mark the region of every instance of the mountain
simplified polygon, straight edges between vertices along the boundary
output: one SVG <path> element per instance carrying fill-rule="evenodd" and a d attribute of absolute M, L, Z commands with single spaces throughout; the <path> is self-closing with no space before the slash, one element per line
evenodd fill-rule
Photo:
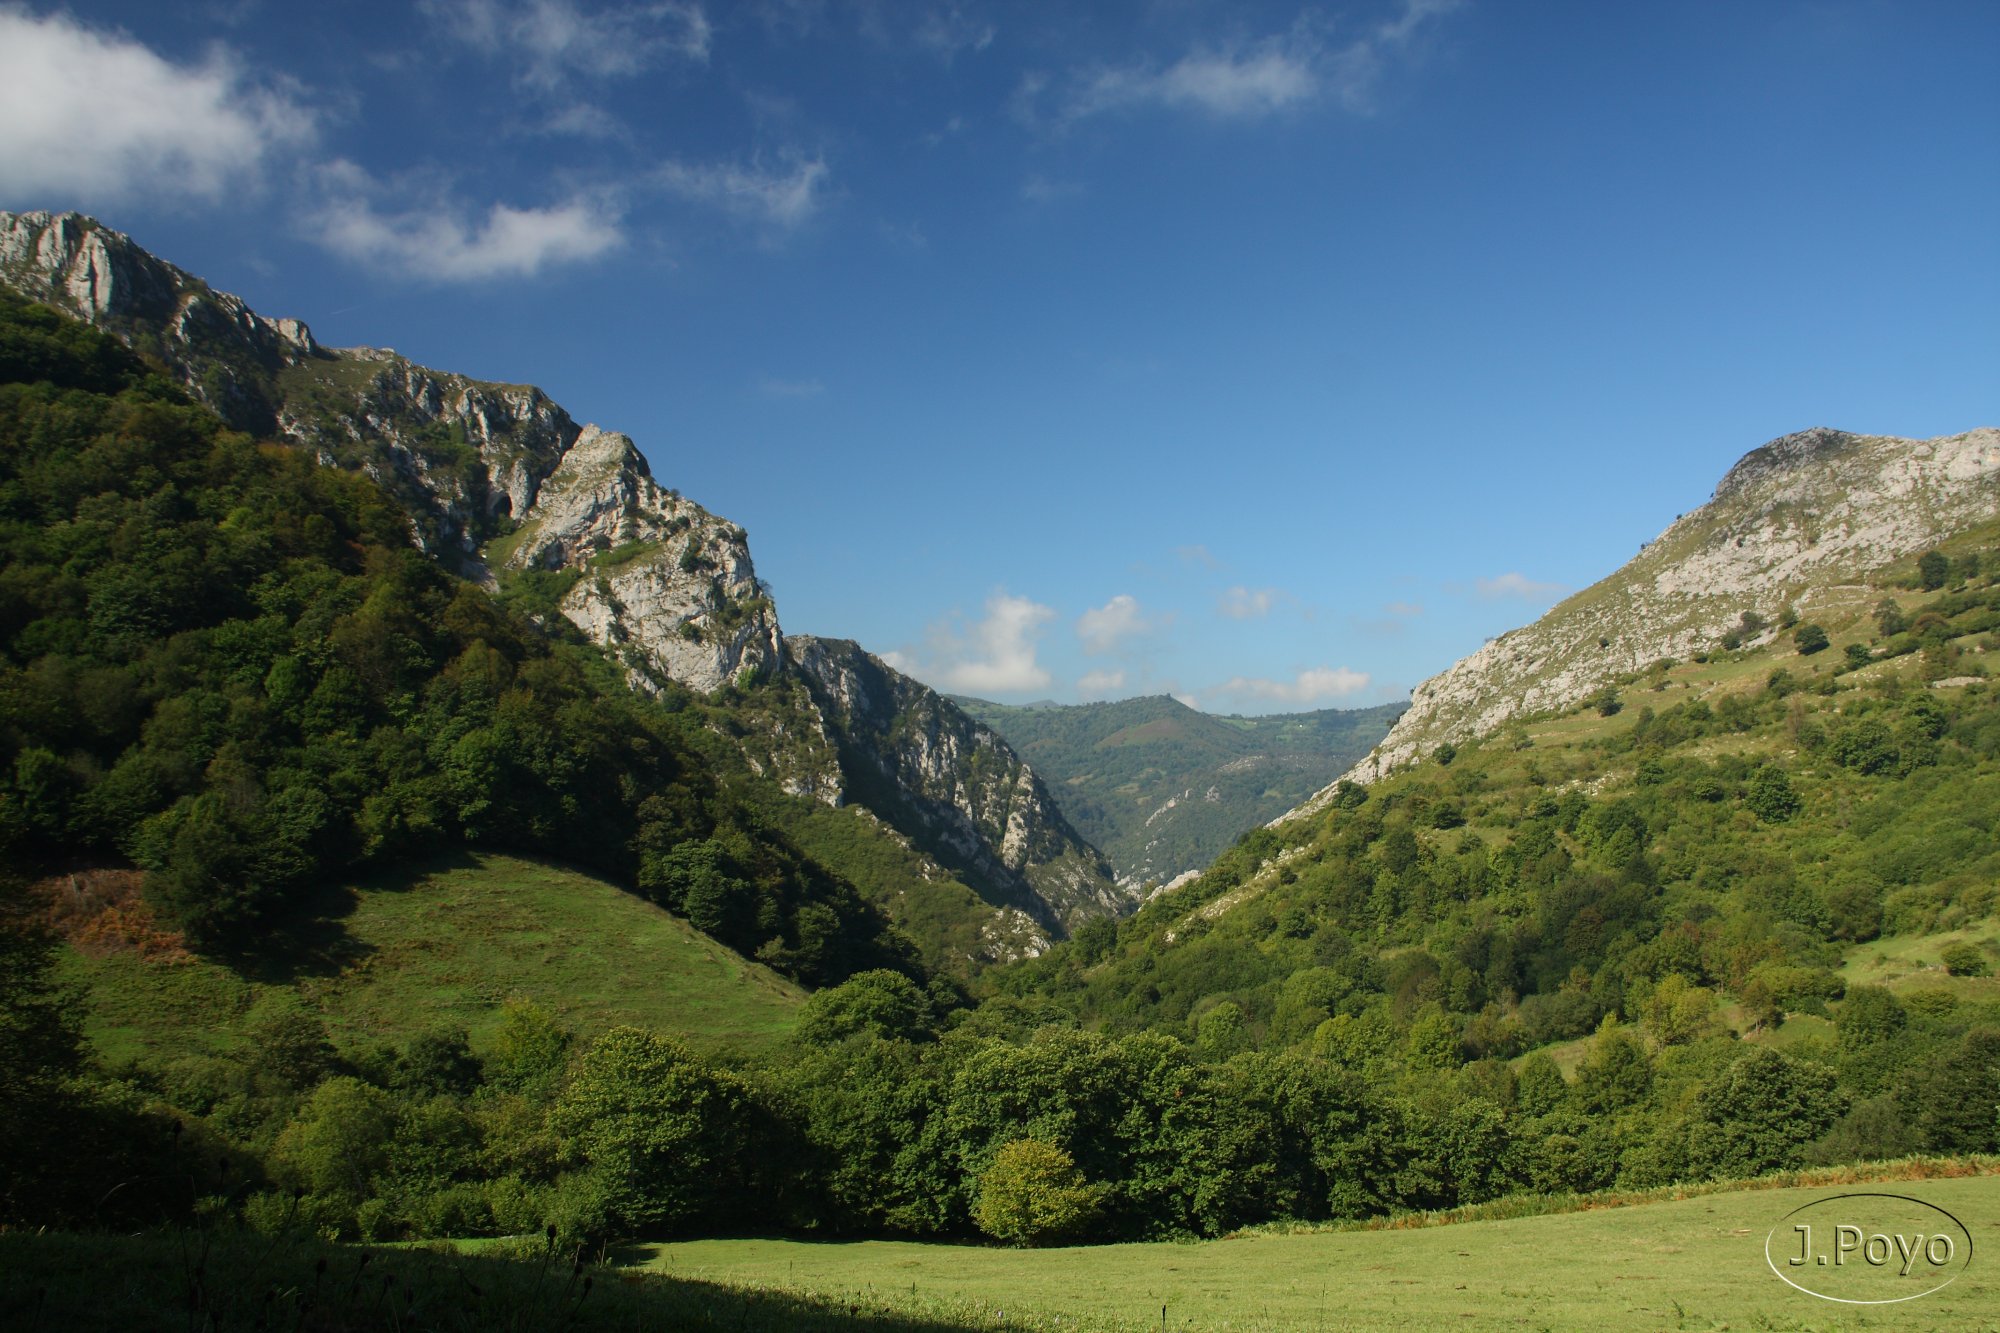
<path fill-rule="evenodd" d="M 1584 1039 L 1609 1017 L 1642 1028 L 1666 1076 L 1682 1047 L 1735 1035 L 1837 1065 L 1859 1102 L 1884 1090 L 1872 1055 L 1826 1024 L 1830 1003 L 1884 984 L 1930 1015 L 1964 1025 L 1992 1021 L 1990 972 L 2000 951 L 1992 887 L 2000 862 L 1991 826 L 2000 804 L 2000 695 L 1992 680 L 2000 639 L 2000 519 L 1976 515 L 1929 552 L 1854 571 L 1795 630 L 1622 675 L 1571 708 L 1516 716 L 1496 730 L 1437 749 L 1244 837 L 1196 880 L 1153 897 L 1134 916 L 1016 968 L 1000 982 L 1010 996 L 1042 995 L 1090 1028 L 1176 1031 L 1223 1054 L 1244 1044 L 1303 1047 L 1363 1067 L 1400 1049 L 1416 1060 L 1427 1030 L 1448 1067 Z M 1847 1141 L 1893 1156 L 1894 1137 L 1856 1123 Z M 1990 1094 L 1974 1114 L 1982 1143 L 1993 1133 Z M 1583 1054 L 1581 1043 L 1553 1052 L 1567 1062 Z"/>
<path fill-rule="evenodd" d="M 1379 742 L 1404 706 L 1243 717 L 1203 714 L 1166 695 L 1115 702 L 1067 706 L 1050 703 L 1010 706 L 967 697 L 955 700 L 967 712 L 997 731 L 1052 784 L 1072 822 L 1113 862 L 1120 884 L 1132 889 L 1166 883 L 1204 868 L 1243 833 L 1297 805 Z"/>
<path fill-rule="evenodd" d="M 1508 632 L 1415 689 L 1410 706 L 1379 746 L 1344 776 L 1364 783 L 1411 764 L 1440 745 L 1490 734 L 1511 719 L 1564 709 L 1623 676 L 1667 659 L 1683 660 L 1716 647 L 1732 635 L 1746 644 L 1773 642 L 1788 617 L 1847 616 L 1870 599 L 1868 573 L 2000 514 L 2000 430 L 1985 428 L 1929 440 L 1859 435 L 1817 427 L 1778 439 L 1747 454 L 1726 474 L 1707 503 L 1679 518 L 1616 572 L 1564 601 L 1527 627 Z M 1302 814 L 1325 805 L 1331 786 L 1300 808 Z"/>
<path fill-rule="evenodd" d="M 877 812 L 902 814 L 895 826 L 921 828 L 925 847 L 971 883 L 990 886 L 1009 907 L 1036 918 L 1052 908 L 1057 923 L 1066 928 L 1098 916 L 1116 916 L 1131 900 L 1114 886 L 1104 857 L 1075 833 L 1033 770 L 993 731 L 945 697 L 895 671 L 850 641 L 794 636 L 786 641 L 789 658 L 808 682 L 815 704 L 839 737 L 843 765 L 861 802 Z"/>
<path fill-rule="evenodd" d="M 839 697 L 838 674 L 858 669 L 859 655 L 810 651 L 810 664 L 787 645 L 769 589 L 757 578 L 744 531 L 659 483 L 628 436 L 577 421 L 539 390 L 427 369 L 385 349 L 323 347 L 300 320 L 270 320 L 91 219 L 75 214 L 0 214 L 0 283 L 112 334 L 160 367 L 236 429 L 293 443 L 326 465 L 364 474 L 382 485 L 407 512 L 410 541 L 445 567 L 537 615 L 552 632 L 579 634 L 615 657 L 633 686 L 674 706 L 710 710 L 754 777 L 831 810 L 867 791 L 869 807 L 905 849 L 904 868 L 958 902 L 952 883 L 971 889 L 975 921 L 939 925 L 962 944 L 969 928 L 988 943 L 958 965 L 1038 951 L 1074 922 L 1130 905 L 1097 854 L 1077 837 L 1006 742 L 930 692 L 874 662 L 891 714 L 829 716 L 820 701 Z M 942 750 L 899 750 L 948 732 L 956 742 Z M 1007 800 L 986 787 L 992 773 L 1011 773 Z M 941 936 L 918 941 L 935 960 L 946 956 Z"/>

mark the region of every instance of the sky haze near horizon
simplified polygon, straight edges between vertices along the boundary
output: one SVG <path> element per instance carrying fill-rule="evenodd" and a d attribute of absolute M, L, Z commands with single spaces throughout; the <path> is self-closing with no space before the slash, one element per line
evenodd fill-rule
<path fill-rule="evenodd" d="M 304 318 L 325 344 L 392 346 L 426 366 L 542 386 L 579 420 L 630 433 L 662 482 L 746 528 L 786 630 L 851 638 L 938 688 L 1016 702 L 1173 693 L 1217 713 L 1383 703 L 1620 565 L 1764 441 L 1812 426 L 1925 437 L 1999 424 L 2000 5 L 1783 1 L 1641 5 L 1394 0 L 1349 4 L 898 4 L 883 0 L 457 0 L 303 7 L 239 0 L 171 6 L 0 4 L 0 209 L 83 209 L 269 316 Z"/>

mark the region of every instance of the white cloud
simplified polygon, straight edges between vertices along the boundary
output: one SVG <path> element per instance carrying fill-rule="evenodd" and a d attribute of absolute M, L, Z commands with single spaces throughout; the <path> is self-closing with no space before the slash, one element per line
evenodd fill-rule
<path fill-rule="evenodd" d="M 173 64 L 125 34 L 93 29 L 62 13 L 41 17 L 13 7 L 0 8 L 0 190 L 11 206 L 117 202 L 137 197 L 181 196 L 214 201 L 233 189 L 257 183 L 270 158 L 313 139 L 315 119 L 294 90 L 257 86 L 228 51 L 217 47 L 198 65 Z"/>
<path fill-rule="evenodd" d="M 713 30 L 701 6 L 681 0 L 591 8 L 566 0 L 429 0 L 423 7 L 460 41 L 486 56 L 520 60 L 519 82 L 544 93 L 552 93 L 579 77 L 598 79 L 636 76 L 665 56 L 706 62 Z"/>
<path fill-rule="evenodd" d="M 968 14 L 962 4 L 951 3 L 942 6 L 929 8 L 917 25 L 912 35 L 916 45 L 949 63 L 961 51 L 984 51 L 997 36 L 997 30 L 992 24 Z"/>
<path fill-rule="evenodd" d="M 1478 579 L 1476 584 L 1479 595 L 1487 599 L 1518 598 L 1530 600 L 1550 600 L 1565 594 L 1569 588 L 1559 583 L 1535 581 L 1517 572 L 1509 572 L 1496 577 Z"/>
<path fill-rule="evenodd" d="M 1078 679 L 1076 687 L 1079 695 L 1087 699 L 1103 699 L 1125 688 L 1127 676 L 1123 670 L 1100 670 L 1087 673 Z"/>
<path fill-rule="evenodd" d="M 1219 568 L 1220 563 L 1205 544 L 1194 544 L 1175 547 L 1175 554 L 1185 563 L 1211 569 Z"/>
<path fill-rule="evenodd" d="M 1244 51 L 1192 52 L 1167 68 L 1157 69 L 1141 65 L 1098 70 L 1082 79 L 1065 107 L 1064 118 L 1073 120 L 1104 112 L 1152 104 L 1197 110 L 1223 118 L 1250 118 L 1266 115 L 1315 97 L 1319 83 L 1312 44 L 1295 36 L 1267 39 Z"/>
<path fill-rule="evenodd" d="M 884 661 L 943 690 L 980 695 L 1021 692 L 1046 688 L 1052 675 L 1035 660 L 1042 625 L 1055 618 L 1055 610 L 1027 599 L 996 591 L 985 603 L 985 616 L 962 633 L 946 625 L 933 628 L 923 658 L 901 653 L 882 654 Z"/>
<path fill-rule="evenodd" d="M 323 199 L 306 224 L 325 247 L 356 262 L 421 278 L 444 281 L 475 281 L 497 277 L 533 275 L 548 266 L 593 260 L 623 243 L 618 211 L 605 200 L 582 195 L 548 208 L 520 208 L 496 202 L 480 217 L 446 199 L 429 198 L 386 209 L 378 203 L 388 191 L 356 165 L 341 160 L 319 171 L 319 184 Z"/>
<path fill-rule="evenodd" d="M 1396 617 L 1411 618 L 1421 616 L 1425 611 L 1421 604 L 1404 601 L 1397 601 L 1385 604 L 1384 609 L 1388 614 Z"/>
<path fill-rule="evenodd" d="M 630 132 L 623 122 L 603 108 L 587 102 L 574 102 L 566 105 L 553 113 L 537 127 L 541 133 L 552 135 L 569 135 L 589 139 L 611 140 L 628 138 Z"/>
<path fill-rule="evenodd" d="M 1154 623 L 1146 619 L 1136 598 L 1126 594 L 1115 595 L 1104 607 L 1087 610 L 1077 618 L 1076 631 L 1087 654 L 1099 655 L 1116 650 L 1128 639 L 1154 629 Z"/>
<path fill-rule="evenodd" d="M 1329 44 L 1324 23 L 1305 17 L 1288 32 L 1249 42 L 1197 47 L 1171 63 L 1147 61 L 1072 70 L 1060 84 L 1038 70 L 1023 77 L 1013 97 L 1013 113 L 1024 122 L 1058 129 L 1099 114 L 1159 107 L 1192 111 L 1219 119 L 1252 120 L 1299 108 L 1330 96 L 1356 114 L 1369 111 L 1375 89 L 1392 59 L 1408 51 L 1427 22 L 1458 7 L 1460 0 L 1404 0 L 1394 16 L 1340 45 Z M 1040 110 L 1043 94 L 1059 88 L 1054 114 L 1046 119 Z"/>
<path fill-rule="evenodd" d="M 1190 709 L 1196 711 L 1202 711 L 1195 696 L 1191 694 L 1175 692 L 1169 696 Z"/>
<path fill-rule="evenodd" d="M 1242 620 L 1258 618 L 1268 615 L 1281 594 L 1275 588 L 1252 589 L 1239 585 L 1228 589 L 1219 600 L 1217 612 L 1228 618 Z"/>
<path fill-rule="evenodd" d="M 1053 179 L 1037 172 L 1028 176 L 1021 185 L 1021 195 L 1024 200 L 1038 204 L 1049 204 L 1083 194 L 1081 185 Z"/>
<path fill-rule="evenodd" d="M 1463 0 L 1404 0 L 1399 13 L 1333 54 L 1327 63 L 1329 87 L 1351 112 L 1366 113 L 1371 107 L 1376 88 L 1390 59 L 1412 47 L 1425 23 L 1460 8 Z"/>
<path fill-rule="evenodd" d="M 1258 678 L 1234 677 L 1212 691 L 1230 697 L 1305 706 L 1344 697 L 1366 689 L 1370 682 L 1369 674 L 1345 668 L 1322 668 L 1303 670 L 1292 682 Z"/>
<path fill-rule="evenodd" d="M 816 210 L 829 169 L 822 159 L 798 160 L 785 170 L 775 171 L 729 164 L 691 165 L 671 162 L 659 168 L 655 176 L 661 186 L 683 197 L 780 228 L 792 228 L 804 224 Z"/>

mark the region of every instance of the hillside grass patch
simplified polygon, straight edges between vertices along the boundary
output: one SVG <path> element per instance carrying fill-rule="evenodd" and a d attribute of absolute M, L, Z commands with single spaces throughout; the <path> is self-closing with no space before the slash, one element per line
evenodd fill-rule
<path fill-rule="evenodd" d="M 583 872 L 511 856 L 475 853 L 329 891 L 306 924 L 232 966 L 213 960 L 151 961 L 131 951 L 91 956 L 68 950 L 64 972 L 88 989 L 86 1032 L 109 1063 L 224 1052 L 238 1046 L 245 1017 L 260 999 L 290 991 L 323 1016 L 337 1045 L 384 1039 L 399 1043 L 439 1026 L 464 1025 L 476 1045 L 495 1028 L 508 998 L 532 998 L 587 1035 L 627 1023 L 680 1035 L 702 1051 L 753 1054 L 772 1051 L 787 1038 L 804 992 L 768 969 L 740 957 L 658 907 Z"/>

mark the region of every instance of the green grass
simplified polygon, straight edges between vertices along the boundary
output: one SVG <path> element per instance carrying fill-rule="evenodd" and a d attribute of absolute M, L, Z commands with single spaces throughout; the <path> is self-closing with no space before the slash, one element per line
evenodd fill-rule
<path fill-rule="evenodd" d="M 2000 973 L 2000 921 L 1988 920 L 1957 930 L 1931 935 L 1885 936 L 1853 947 L 1840 973 L 1849 985 L 1881 985 L 1898 992 L 1910 990 L 1945 990 L 1964 1002 L 2000 1000 L 2000 976 L 1957 977 L 1947 974 L 1940 959 L 1941 950 L 1963 939 L 1980 945 L 1991 973 Z"/>
<path fill-rule="evenodd" d="M 1043 1328 L 1148 1329 L 1177 1329 L 1488 1328 L 1801 1329 L 1994 1328 L 2000 1317 L 2000 1175 L 1889 1185 L 1761 1189 L 1559 1214 L 1390 1230 L 1250 1234 L 1197 1244 L 1141 1244 L 1028 1251 L 876 1241 L 836 1243 L 765 1240 L 708 1240 L 638 1248 L 629 1257 L 647 1270 L 752 1289 L 910 1303 L 967 1302 Z M 1977 1241 L 1971 1268 L 1949 1289 L 1906 1305 L 1848 1307 L 1808 1297 L 1775 1279 L 1765 1261 L 1765 1238 L 1790 1209 L 1852 1188 L 1909 1195 L 1948 1210 L 1964 1221 Z"/>
<path fill-rule="evenodd" d="M 191 1331 L 224 1329 L 342 1330 L 346 1333 L 584 1333 L 588 1330 L 741 1330 L 747 1333 L 866 1329 L 926 1333 L 995 1325 L 964 1306 L 890 1310 L 884 1301 L 839 1300 L 738 1291 L 635 1272 L 577 1269 L 566 1259 L 489 1247 L 478 1255 L 417 1248 L 340 1246 L 298 1237 L 275 1243 L 246 1232 L 162 1231 L 133 1236 L 0 1231 L 0 1327 L 15 1333 Z"/>
<path fill-rule="evenodd" d="M 93 957 L 68 951 L 64 972 L 88 991 L 87 1034 L 106 1061 L 151 1061 L 233 1047 L 255 1002 L 288 990 L 324 1016 L 337 1045 L 404 1039 L 443 1024 L 467 1026 L 476 1044 L 497 1024 L 503 1002 L 517 996 L 541 1002 L 585 1035 L 627 1022 L 675 1034 L 705 1052 L 768 1053 L 788 1036 L 803 991 L 767 969 L 744 959 L 655 906 L 585 873 L 507 856 L 480 854 L 328 894 L 317 919 L 293 936 L 269 939 L 260 953 L 232 967 L 212 960 L 150 961 L 128 951 Z"/>

